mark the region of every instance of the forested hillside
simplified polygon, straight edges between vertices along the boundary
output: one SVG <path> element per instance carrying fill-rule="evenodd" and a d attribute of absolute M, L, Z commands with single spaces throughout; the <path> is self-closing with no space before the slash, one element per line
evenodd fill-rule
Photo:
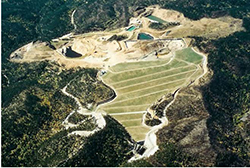
<path fill-rule="evenodd" d="M 199 166 L 203 163 L 190 153 L 186 152 L 177 144 L 170 143 L 165 146 L 161 140 L 166 140 L 169 135 L 165 134 L 168 128 L 163 128 L 161 133 L 160 150 L 151 158 L 127 164 L 129 146 L 127 141 L 130 137 L 120 125 L 111 118 L 107 118 L 107 127 L 88 139 L 82 138 L 65 136 L 67 131 L 63 130 L 60 124 L 76 105 L 72 99 L 62 94 L 61 89 L 75 77 L 87 74 L 94 78 L 98 70 L 78 69 L 67 70 L 54 63 L 49 62 L 17 64 L 8 61 L 9 54 L 26 43 L 36 40 L 47 41 L 73 31 L 80 33 L 96 30 L 111 29 L 126 25 L 135 10 L 139 7 L 158 4 L 162 7 L 179 11 L 191 19 L 199 19 L 203 17 L 217 17 L 227 15 L 243 19 L 246 31 L 236 33 L 227 37 L 215 40 L 196 38 L 194 45 L 208 54 L 208 65 L 211 70 L 211 81 L 199 89 L 202 94 L 204 106 L 210 115 L 206 123 L 211 144 L 216 154 L 216 160 L 209 165 L 220 166 L 250 166 L 250 127 L 249 120 L 243 120 L 244 116 L 249 116 L 250 103 L 250 57 L 250 0 L 226 0 L 222 1 L 206 0 L 193 0 L 189 1 L 183 0 L 176 1 L 172 0 L 167 1 L 163 0 L 99 0 L 82 1 L 76 0 L 41 0 L 37 1 L 21 0 L 7 0 L 2 2 L 2 105 L 2 166 L 117 166 L 121 165 L 126 166 Z M 76 9 L 74 17 L 77 29 L 71 24 L 71 14 Z M 74 147 L 78 148 L 85 145 L 77 155 L 71 156 L 74 151 Z M 91 129 L 92 125 L 83 125 L 87 129 Z M 72 158 L 68 160 L 69 154 Z M 192 109 L 187 111 L 192 113 Z M 87 155 L 91 151 L 91 156 Z"/>
<path fill-rule="evenodd" d="M 208 121 L 208 126 L 210 129 L 210 139 L 215 148 L 219 153 L 217 159 L 216 166 L 240 166 L 249 165 L 249 155 L 250 148 L 249 139 L 250 135 L 248 130 L 250 129 L 249 121 L 242 120 L 243 116 L 249 113 L 250 103 L 250 69 L 249 65 L 250 61 L 249 55 L 250 47 L 250 34 L 248 28 L 247 32 L 240 32 L 226 38 L 220 39 L 217 41 L 210 41 L 206 43 L 204 49 L 211 54 L 209 54 L 209 65 L 211 69 L 213 69 L 214 74 L 210 83 L 203 88 L 204 101 L 211 117 Z"/>
<path fill-rule="evenodd" d="M 97 126 L 92 122 L 91 118 L 87 121 L 75 128 L 65 130 L 62 124 L 71 111 L 78 108 L 76 102 L 71 98 L 66 95 L 60 90 L 75 78 L 82 78 L 87 77 L 96 79 L 97 70 L 91 69 L 79 69 L 63 70 L 58 64 L 47 62 L 39 62 L 41 63 L 24 64 L 20 64 L 10 68 L 5 74 L 9 76 L 7 84 L 2 86 L 2 135 L 2 162 L 3 166 L 55 166 L 66 160 L 85 144 L 86 138 L 75 136 L 68 136 L 69 133 L 75 130 L 92 130 Z M 108 94 L 109 92 L 102 83 L 96 84 L 96 80 L 90 80 L 87 84 L 93 95 L 89 95 L 87 100 L 95 104 L 101 99 L 94 97 L 104 91 Z M 118 124 L 112 122 L 104 129 L 110 132 L 105 134 L 109 137 L 117 136 L 114 132 L 120 132 L 114 127 Z M 110 97 L 103 95 L 102 99 L 104 100 Z M 130 139 L 130 136 L 124 136 L 123 139 Z"/>

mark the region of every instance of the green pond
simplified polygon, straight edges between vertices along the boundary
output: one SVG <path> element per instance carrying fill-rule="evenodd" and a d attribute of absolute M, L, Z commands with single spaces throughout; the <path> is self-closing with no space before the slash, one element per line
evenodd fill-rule
<path fill-rule="evenodd" d="M 154 39 L 151 35 L 144 33 L 139 33 L 138 35 L 138 39 L 141 40 L 150 40 Z"/>
<path fill-rule="evenodd" d="M 160 23 L 167 23 L 167 22 L 155 16 L 151 15 L 146 17 L 152 20 L 156 21 Z"/>
<path fill-rule="evenodd" d="M 136 27 L 135 26 L 131 26 L 131 27 L 126 30 L 128 31 L 133 31 Z"/>

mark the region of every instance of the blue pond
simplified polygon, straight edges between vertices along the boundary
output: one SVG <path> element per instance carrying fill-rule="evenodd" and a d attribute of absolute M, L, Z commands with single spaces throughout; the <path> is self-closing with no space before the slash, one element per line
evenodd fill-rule
<path fill-rule="evenodd" d="M 127 31 L 132 31 L 137 27 L 134 26 L 132 26 L 128 28 Z"/>
<path fill-rule="evenodd" d="M 154 39 L 151 35 L 144 33 L 139 33 L 138 36 L 138 38 L 136 39 L 141 40 L 150 40 Z"/>

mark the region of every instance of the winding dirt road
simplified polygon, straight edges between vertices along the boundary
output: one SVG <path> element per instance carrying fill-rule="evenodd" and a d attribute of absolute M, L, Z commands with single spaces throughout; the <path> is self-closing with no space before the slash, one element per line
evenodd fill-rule
<path fill-rule="evenodd" d="M 104 105 L 105 104 L 100 105 L 95 111 L 96 112 L 90 112 L 82 106 L 79 100 L 74 96 L 66 91 L 67 87 L 70 83 L 70 81 L 62 90 L 63 93 L 68 96 L 74 99 L 76 102 L 79 108 L 78 109 L 71 112 L 67 117 L 63 123 L 66 128 L 79 126 L 78 125 L 69 123 L 68 118 L 76 112 L 83 115 L 92 115 L 95 119 L 98 126 L 92 131 L 74 131 L 68 135 L 78 135 L 87 137 L 104 128 L 106 124 L 106 122 L 102 114 L 103 113 L 97 112 L 100 106 Z M 157 138 L 156 133 L 165 126 L 168 125 L 168 120 L 166 116 L 166 112 L 169 107 L 173 104 L 176 99 L 181 88 L 180 88 L 175 91 L 173 100 L 166 106 L 163 112 L 163 116 L 164 117 L 160 118 L 161 124 L 156 126 L 151 127 L 150 131 L 147 133 L 145 138 L 144 145 L 146 147 L 146 151 L 141 155 L 134 155 L 129 161 L 129 162 L 143 158 L 149 157 L 150 156 L 154 154 L 159 148 L 157 144 Z M 198 77 L 197 77 L 195 81 L 197 81 L 201 78 L 206 74 L 208 70 L 207 65 L 207 57 L 203 54 L 199 52 L 198 52 L 192 48 L 194 52 L 195 52 L 203 57 L 202 65 L 202 69 L 205 71 Z M 127 112 L 110 114 L 111 116 L 128 114 L 137 114 L 144 113 L 142 121 L 142 125 L 146 125 L 145 123 L 146 111 L 138 111 L 134 112 Z M 117 98 L 117 95 L 114 99 L 106 103 L 109 103 L 113 101 Z M 107 85 L 110 87 L 116 92 L 112 86 Z M 168 65 L 173 59 L 167 63 Z"/>
<path fill-rule="evenodd" d="M 168 125 L 168 120 L 166 116 L 166 112 L 169 107 L 173 104 L 176 99 L 181 88 L 180 88 L 176 90 L 174 94 L 174 98 L 165 108 L 163 112 L 163 116 L 164 117 L 160 118 L 161 124 L 153 127 L 151 127 L 151 129 L 146 135 L 144 145 L 146 147 L 146 151 L 140 156 L 136 155 L 132 157 L 129 161 L 129 162 L 143 158 L 146 158 L 154 154 L 159 148 L 157 144 L 157 138 L 156 134 L 158 131 L 159 130 Z M 197 51 L 193 48 L 192 49 L 192 50 L 203 57 L 202 63 L 202 67 L 204 72 L 198 77 L 197 77 L 195 81 L 199 83 L 199 79 L 203 77 L 208 71 L 207 64 L 207 56 L 204 54 Z M 143 116 L 142 124 L 148 126 L 144 123 L 145 121 L 146 114 L 143 115 Z"/>
<path fill-rule="evenodd" d="M 160 129 L 167 125 L 168 125 L 168 120 L 166 116 L 166 112 L 169 107 L 173 104 L 177 97 L 180 90 L 179 88 L 175 93 L 174 95 L 174 99 L 165 107 L 163 115 L 163 118 L 161 118 L 162 124 L 158 125 L 160 126 L 152 127 L 152 128 L 148 134 L 146 136 L 145 140 L 145 144 L 144 144 L 147 148 L 147 149 L 142 156 L 142 158 L 144 157 L 148 157 L 154 154 L 158 149 L 157 141 L 156 136 L 156 132 Z M 201 75 L 196 79 L 197 83 L 201 77 L 202 78 L 208 71 L 207 64 L 207 56 L 205 54 L 198 52 L 192 48 L 194 52 L 195 52 L 200 55 L 203 56 L 203 60 L 202 63 L 203 63 L 202 67 L 204 71 L 202 75 Z"/>
<path fill-rule="evenodd" d="M 77 110 L 73 110 L 66 118 L 62 123 L 65 127 L 67 129 L 71 127 L 75 127 L 80 125 L 82 123 L 86 121 L 84 120 L 82 121 L 78 124 L 73 124 L 68 122 L 68 118 L 76 112 L 83 115 L 90 115 L 95 119 L 97 126 L 94 130 L 90 131 L 74 131 L 67 135 L 78 135 L 87 137 L 102 129 L 106 126 L 106 122 L 102 114 L 103 113 L 93 112 L 88 112 L 88 110 L 83 107 L 80 102 L 79 99 L 74 96 L 66 91 L 67 87 L 71 82 L 69 82 L 62 90 L 62 91 L 65 95 L 74 99 L 78 106 L 78 108 Z"/>

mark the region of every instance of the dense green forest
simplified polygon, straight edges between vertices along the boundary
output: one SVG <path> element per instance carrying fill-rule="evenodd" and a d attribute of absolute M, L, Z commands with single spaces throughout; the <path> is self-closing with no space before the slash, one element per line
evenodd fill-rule
<path fill-rule="evenodd" d="M 65 160 L 70 155 L 83 144 L 84 138 L 74 136 L 68 137 L 67 134 L 75 130 L 93 130 L 96 126 L 91 119 L 81 124 L 75 128 L 65 130 L 62 123 L 71 111 L 78 108 L 75 102 L 75 100 L 63 94 L 61 89 L 71 81 L 79 76 L 96 76 L 97 71 L 93 69 L 77 69 L 65 70 L 55 63 L 45 62 L 39 62 L 41 63 L 24 64 L 20 64 L 17 66 L 9 68 L 9 71 L 5 72 L 5 75 L 9 76 L 7 85 L 2 85 L 3 90 L 2 107 L 2 164 L 5 166 L 54 166 Z M 99 87 L 102 89 L 96 90 L 92 90 L 93 94 L 98 94 L 98 92 L 103 92 L 102 88 L 104 88 L 100 82 L 96 85 L 95 81 L 90 81 L 87 85 L 91 88 Z M 96 97 L 89 95 L 88 100 L 92 102 L 97 103 Z M 103 100 L 110 97 L 103 96 Z M 79 115 L 77 119 L 81 119 Z M 108 135 L 112 137 L 112 133 Z"/>
<path fill-rule="evenodd" d="M 205 50 L 210 53 L 208 62 L 211 69 L 213 69 L 214 74 L 210 83 L 204 87 L 203 92 L 205 104 L 212 117 L 208 120 L 208 126 L 210 129 L 210 133 L 211 141 L 215 148 L 219 151 L 216 166 L 242 166 L 250 164 L 250 156 L 249 132 L 250 126 L 247 120 L 246 123 L 240 119 L 249 111 L 250 105 L 250 70 L 249 66 L 250 60 L 249 56 L 250 46 L 250 33 L 248 28 L 247 32 L 239 32 L 226 38 L 220 39 L 217 41 L 210 41 L 206 42 Z M 231 160 L 226 158 L 232 158 Z"/>
<path fill-rule="evenodd" d="M 111 29 L 126 25 L 130 16 L 137 7 L 158 4 L 163 7 L 176 10 L 181 12 L 190 19 L 199 19 L 203 17 L 217 17 L 227 15 L 243 19 L 246 31 L 236 33 L 227 37 L 215 40 L 196 38 L 195 45 L 208 54 L 208 64 L 213 73 L 210 83 L 206 84 L 202 89 L 205 106 L 210 115 L 207 125 L 212 146 L 218 153 L 214 166 L 250 166 L 250 149 L 249 134 L 250 126 L 249 122 L 240 119 L 249 111 L 250 105 L 250 63 L 249 57 L 250 47 L 250 0 L 226 0 L 222 1 L 204 0 L 179 1 L 171 0 L 167 1 L 163 0 L 108 0 L 92 0 L 88 1 L 70 0 L 41 0 L 37 1 L 21 0 L 7 0 L 2 2 L 2 109 L 2 166 L 117 166 L 121 165 L 128 166 L 200 166 L 199 162 L 195 164 L 195 159 L 174 144 L 160 145 L 160 149 L 153 158 L 134 162 L 130 164 L 125 163 L 129 156 L 128 152 L 130 147 L 127 143 L 129 136 L 121 126 L 111 118 L 106 118 L 107 127 L 88 139 L 77 137 L 67 137 L 65 132 L 59 124 L 76 106 L 73 100 L 63 95 L 60 89 L 76 76 L 96 73 L 95 70 L 72 69 L 67 71 L 54 64 L 49 62 L 17 64 L 8 61 L 8 57 L 14 50 L 31 41 L 38 40 L 46 41 L 73 31 L 80 33 L 96 30 Z M 70 23 L 71 12 L 76 9 L 74 17 L 77 27 L 76 31 Z M 83 144 L 85 148 L 80 149 L 78 154 L 72 157 L 74 146 L 80 148 Z M 83 125 L 90 130 L 93 125 Z M 69 154 L 72 158 L 68 160 Z M 92 155 L 88 155 L 90 151 Z"/>
<path fill-rule="evenodd" d="M 97 80 L 96 76 L 97 72 L 97 70 L 92 70 L 96 73 L 90 73 L 87 75 L 79 75 L 73 79 L 68 87 L 67 87 L 66 91 L 72 94 L 78 98 L 80 102 L 84 107 L 88 109 L 92 109 L 95 108 L 98 103 L 104 100 L 104 101 L 113 96 L 114 93 L 113 93 L 112 89 L 111 89 L 105 85 L 103 85 L 101 81 Z M 83 93 L 87 93 L 88 94 L 83 94 Z"/>

